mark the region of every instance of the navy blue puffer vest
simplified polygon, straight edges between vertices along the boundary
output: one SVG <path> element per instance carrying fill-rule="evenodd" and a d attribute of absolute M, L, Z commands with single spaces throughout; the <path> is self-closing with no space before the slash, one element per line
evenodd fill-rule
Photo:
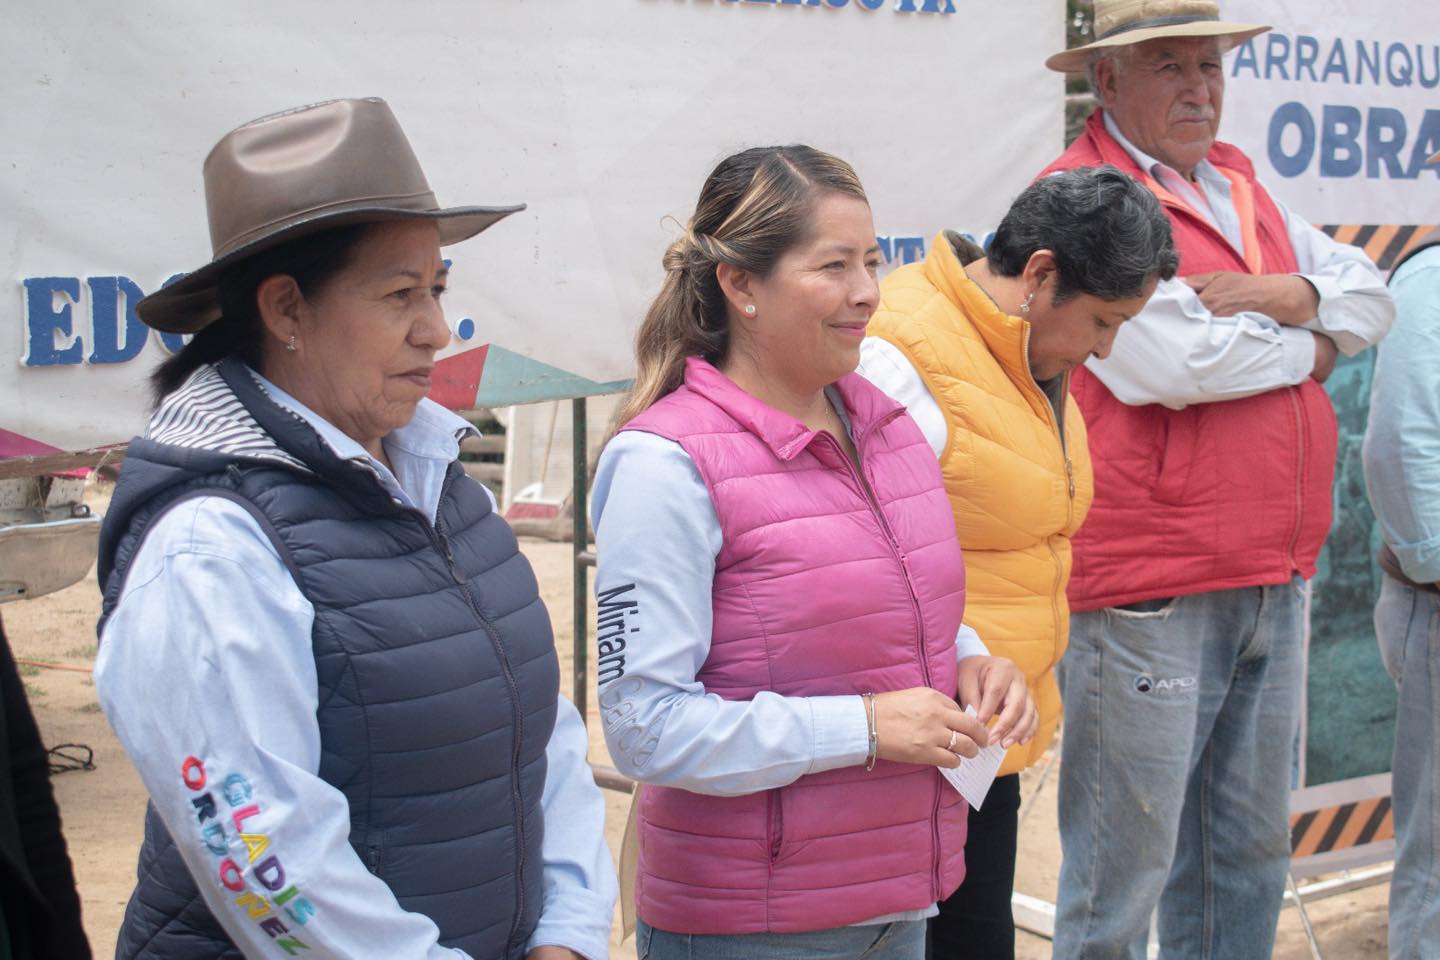
<path fill-rule="evenodd" d="M 559 674 L 550 626 L 531 568 L 483 490 L 451 463 L 434 526 L 421 512 L 397 505 L 367 468 L 338 458 L 309 426 L 271 401 L 242 364 L 230 359 L 184 386 L 211 409 L 232 407 L 239 425 L 232 431 L 206 430 L 215 441 L 132 442 L 102 533 L 99 567 L 107 617 L 120 595 L 126 570 L 150 524 L 176 503 L 194 496 L 223 496 L 245 505 L 271 538 L 315 612 L 312 640 L 319 684 L 320 776 L 345 794 L 351 811 L 350 842 L 369 869 L 387 883 L 405 909 L 429 916 L 440 929 L 440 942 L 480 958 L 520 958 L 539 917 L 541 902 L 542 791 L 546 774 L 545 749 L 555 721 Z M 147 815 L 138 879 L 119 938 L 116 957 L 194 960 L 242 956 L 212 917 L 153 807 Z"/>

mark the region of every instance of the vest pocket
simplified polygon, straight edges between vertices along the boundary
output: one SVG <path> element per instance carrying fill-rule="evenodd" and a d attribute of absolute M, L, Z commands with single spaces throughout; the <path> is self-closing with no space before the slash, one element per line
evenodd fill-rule
<path fill-rule="evenodd" d="M 767 802 L 770 838 L 770 859 L 772 863 L 779 859 L 783 844 L 784 822 L 783 803 L 781 794 L 783 788 L 770 790 L 767 796 Z"/>
<path fill-rule="evenodd" d="M 1181 597 L 1177 596 L 1150 599 L 1108 608 L 1104 611 L 1110 615 L 1123 620 L 1141 621 L 1146 620 L 1163 620 L 1168 619 Z"/>
<path fill-rule="evenodd" d="M 370 872 L 378 876 L 381 874 L 383 866 L 383 849 L 378 839 L 370 842 L 366 847 L 365 858 L 366 865 Z"/>
<path fill-rule="evenodd" d="M 1186 502 L 1185 493 L 1191 473 L 1198 440 L 1198 411 L 1193 407 L 1180 411 L 1167 411 L 1164 415 L 1160 446 L 1157 458 L 1159 466 L 1153 492 L 1156 502 L 1168 504 L 1182 504 Z"/>

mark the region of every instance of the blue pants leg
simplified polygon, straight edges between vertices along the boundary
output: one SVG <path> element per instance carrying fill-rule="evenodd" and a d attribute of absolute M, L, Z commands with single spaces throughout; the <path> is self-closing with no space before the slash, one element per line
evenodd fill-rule
<path fill-rule="evenodd" d="M 1164 955 L 1189 958 L 1269 958 L 1288 859 L 1288 804 L 1293 736 L 1299 712 L 1303 585 L 1298 581 L 1268 587 L 1227 590 L 1075 615 L 1061 677 L 1066 713 L 1058 799 L 1063 852 L 1054 953 L 1057 960 L 1142 960 L 1152 913 L 1159 908 Z"/>
<path fill-rule="evenodd" d="M 1418 590 L 1385 576 L 1375 614 L 1376 631 L 1385 665 L 1399 688 L 1395 745 L 1392 764 L 1392 797 L 1397 850 L 1389 904 L 1389 954 L 1392 960 L 1435 960 L 1440 957 L 1440 761 L 1440 715 L 1435 697 L 1440 680 L 1440 594 Z"/>
<path fill-rule="evenodd" d="M 1260 590 L 1252 631 L 1244 629 L 1252 611 L 1243 605 L 1235 608 L 1241 619 L 1226 628 L 1243 646 L 1228 645 L 1223 637 L 1211 638 L 1212 659 L 1206 670 L 1214 677 L 1229 676 L 1229 684 L 1207 684 L 1208 696 L 1220 699 L 1208 736 L 1192 745 L 1196 762 L 1187 786 L 1174 864 L 1159 905 L 1161 956 L 1268 960 L 1271 955 L 1289 860 L 1289 804 L 1294 736 L 1298 725 L 1303 677 L 1303 600 L 1298 583 Z"/>
<path fill-rule="evenodd" d="M 924 960 L 926 921 L 917 920 L 843 927 L 804 933 L 782 934 L 770 933 L 723 935 L 678 934 L 653 928 L 639 919 L 636 926 L 637 960 Z"/>

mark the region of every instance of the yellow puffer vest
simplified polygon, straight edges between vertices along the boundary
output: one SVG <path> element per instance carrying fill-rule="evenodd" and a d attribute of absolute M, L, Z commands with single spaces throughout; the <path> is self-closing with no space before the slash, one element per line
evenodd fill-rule
<path fill-rule="evenodd" d="M 1065 592 L 1071 564 L 1070 539 L 1087 515 L 1093 496 L 1093 479 L 1082 417 L 1067 389 L 1059 423 L 1049 399 L 1030 373 L 1027 356 L 1029 323 L 1002 312 L 964 272 L 960 256 L 944 233 L 937 235 L 926 260 L 899 268 L 881 282 L 881 302 L 866 331 L 898 347 L 915 367 L 944 413 L 949 437 L 940 464 L 965 559 L 967 582 L 965 622 L 975 629 L 993 654 L 1011 659 L 1025 672 L 1041 719 L 1038 733 L 1028 745 L 1011 748 L 999 774 L 1015 773 L 1036 761 L 1050 744 L 1062 710 L 1054 669 L 1068 643 L 1069 612 Z"/>

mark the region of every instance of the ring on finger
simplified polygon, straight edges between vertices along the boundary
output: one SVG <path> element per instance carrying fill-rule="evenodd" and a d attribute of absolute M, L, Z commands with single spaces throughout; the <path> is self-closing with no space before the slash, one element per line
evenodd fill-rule
<path fill-rule="evenodd" d="M 953 753 L 954 752 L 958 737 L 957 731 L 952 729 L 950 732 L 950 737 L 947 750 Z"/>

